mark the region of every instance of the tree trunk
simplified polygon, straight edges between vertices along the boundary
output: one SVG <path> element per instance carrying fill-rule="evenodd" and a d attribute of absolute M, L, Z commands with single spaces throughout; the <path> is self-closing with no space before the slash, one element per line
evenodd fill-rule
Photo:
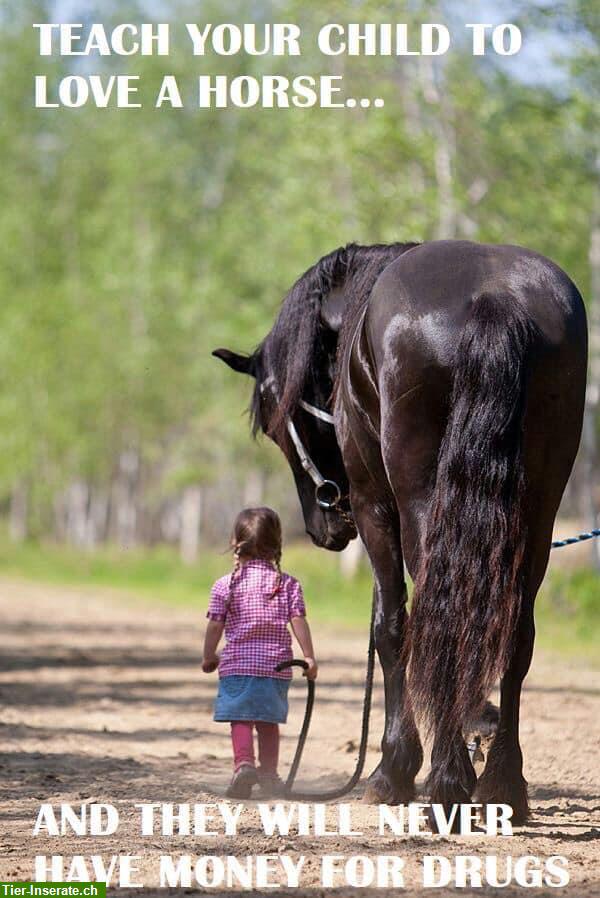
<path fill-rule="evenodd" d="M 54 495 L 52 503 L 54 526 L 53 537 L 57 542 L 62 543 L 66 541 L 66 522 L 67 518 L 66 505 L 66 496 L 65 491 L 61 490 Z"/>
<path fill-rule="evenodd" d="M 95 547 L 97 544 L 105 541 L 107 536 L 108 517 L 109 509 L 108 495 L 104 489 L 97 487 L 92 489 L 86 526 L 86 546 L 91 549 Z"/>
<path fill-rule="evenodd" d="M 24 542 L 27 536 L 27 487 L 21 482 L 16 482 L 13 486 L 11 494 L 10 503 L 9 532 L 10 538 L 13 542 L 18 543 Z"/>
<path fill-rule="evenodd" d="M 598 450 L 597 426 L 600 407 L 600 184 L 597 183 L 592 217 L 589 256 L 591 275 L 591 301 L 589 311 L 589 349 L 590 353 L 589 376 L 586 395 L 586 404 L 583 435 L 584 462 L 582 483 L 583 487 L 583 505 L 586 517 L 586 526 L 593 528 L 600 528 L 600 518 L 597 495 L 598 471 L 600 460 Z M 600 540 L 592 541 L 593 565 L 600 571 Z M 596 171 L 600 181 L 600 153 L 596 160 Z"/>
<path fill-rule="evenodd" d="M 70 486 L 67 493 L 66 502 L 66 532 L 68 541 L 73 545 L 78 547 L 82 547 L 86 545 L 87 524 L 89 493 L 89 489 L 86 483 L 82 481 L 74 481 Z"/>
<path fill-rule="evenodd" d="M 248 473 L 245 480 L 243 492 L 243 503 L 245 507 L 259 506 L 263 503 L 265 481 L 263 472 L 259 469 L 253 468 Z"/>
<path fill-rule="evenodd" d="M 136 544 L 137 512 L 135 500 L 136 485 L 139 474 L 139 456 L 136 450 L 128 450 L 121 453 L 117 475 L 113 483 L 112 492 L 110 500 L 110 526 L 109 530 L 113 539 L 123 548 L 130 548 Z"/>
<path fill-rule="evenodd" d="M 190 485 L 184 491 L 181 504 L 180 551 L 181 560 L 186 564 L 192 564 L 196 562 L 198 555 L 203 496 L 201 487 L 197 485 Z"/>
<path fill-rule="evenodd" d="M 435 136 L 434 167 L 438 198 L 438 214 L 437 239 L 453 239 L 457 232 L 457 211 L 453 185 L 454 181 L 453 174 L 456 138 L 450 117 L 450 100 L 447 95 L 442 100 L 436 77 L 436 73 L 433 60 L 429 57 L 421 57 L 419 61 L 419 70 L 424 100 L 433 107 L 433 132 Z"/>

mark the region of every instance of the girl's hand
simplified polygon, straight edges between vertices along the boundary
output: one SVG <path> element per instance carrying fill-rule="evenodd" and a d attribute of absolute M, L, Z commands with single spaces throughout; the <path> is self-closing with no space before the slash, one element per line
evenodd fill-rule
<path fill-rule="evenodd" d="M 318 673 L 318 666 L 314 658 L 309 657 L 305 657 L 304 661 L 305 660 L 308 664 L 308 668 L 303 671 L 303 676 L 307 677 L 310 680 L 316 680 Z"/>
<path fill-rule="evenodd" d="M 214 672 L 218 668 L 219 660 L 218 654 L 213 656 L 207 656 L 203 658 L 202 663 L 202 671 L 207 674 Z"/>

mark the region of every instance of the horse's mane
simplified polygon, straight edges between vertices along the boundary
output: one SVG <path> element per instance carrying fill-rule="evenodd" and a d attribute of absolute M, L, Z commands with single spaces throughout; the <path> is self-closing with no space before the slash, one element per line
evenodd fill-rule
<path fill-rule="evenodd" d="M 254 432 L 262 427 L 260 412 L 260 386 L 268 376 L 273 375 L 278 391 L 278 413 L 269 423 L 269 431 L 274 434 L 283 431 L 286 417 L 293 415 L 298 401 L 310 376 L 318 371 L 325 351 L 325 330 L 319 322 L 323 300 L 331 290 L 344 285 L 346 300 L 339 342 L 342 346 L 353 322 L 366 302 L 379 275 L 392 260 L 417 244 L 413 243 L 392 243 L 367 246 L 352 244 L 337 249 L 322 258 L 299 278 L 285 297 L 275 324 L 254 354 L 256 379 L 256 386 L 251 405 Z"/>

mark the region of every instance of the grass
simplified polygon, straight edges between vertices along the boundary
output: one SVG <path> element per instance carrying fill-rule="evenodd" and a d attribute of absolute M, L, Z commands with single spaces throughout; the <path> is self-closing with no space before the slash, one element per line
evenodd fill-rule
<path fill-rule="evenodd" d="M 174 552 L 164 548 L 147 551 L 103 548 L 91 554 L 53 545 L 29 543 L 17 546 L 0 540 L 0 574 L 61 585 L 94 586 L 123 591 L 138 600 L 175 606 L 197 608 L 200 616 L 204 614 L 211 585 L 217 577 L 230 570 L 230 557 L 214 551 L 206 551 L 195 566 L 183 566 Z M 545 650 L 598 664 L 598 644 L 600 636 L 600 576 L 588 568 L 569 570 L 551 567 L 538 597 L 536 611 L 537 645 Z M 368 629 L 372 583 L 368 565 L 363 563 L 354 579 L 346 580 L 340 573 L 338 556 L 317 549 L 306 543 L 298 543 L 286 548 L 283 566 L 301 580 L 307 601 L 310 619 L 315 623 L 349 629 Z"/>
<path fill-rule="evenodd" d="M 542 648 L 573 657 L 579 657 L 600 668 L 600 573 L 589 568 L 582 567 L 572 570 L 552 568 L 547 575 L 539 595 L 536 607 L 536 626 L 538 643 Z"/>
<path fill-rule="evenodd" d="M 133 596 L 160 603 L 198 608 L 199 613 L 203 613 L 207 605 L 210 588 L 215 579 L 231 570 L 231 556 L 215 551 L 205 551 L 195 566 L 183 566 L 175 552 L 164 548 L 149 550 L 124 550 L 104 548 L 94 552 L 80 552 L 59 545 L 27 543 L 16 546 L 0 540 L 0 575 L 16 576 L 59 585 L 86 585 L 126 591 Z M 296 576 L 302 583 L 311 619 L 326 624 L 340 624 L 340 614 L 346 628 L 368 627 L 372 586 L 370 571 L 366 565 L 362 565 L 356 577 L 346 581 L 339 572 L 339 557 L 319 550 L 307 543 L 298 543 L 286 549 L 283 567 Z"/>

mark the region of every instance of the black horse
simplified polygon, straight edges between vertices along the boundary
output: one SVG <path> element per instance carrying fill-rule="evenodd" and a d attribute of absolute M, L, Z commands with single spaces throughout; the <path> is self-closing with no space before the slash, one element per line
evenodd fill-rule
<path fill-rule="evenodd" d="M 555 515 L 576 454 L 581 431 L 586 374 L 587 336 L 584 306 L 576 286 L 553 262 L 521 247 L 442 241 L 422 244 L 348 245 L 322 258 L 289 290 L 273 329 L 249 357 L 220 349 L 214 353 L 235 370 L 257 378 L 252 401 L 254 424 L 272 437 L 285 452 L 295 478 L 308 532 L 317 545 L 339 551 L 360 531 L 374 571 L 375 639 L 384 675 L 386 716 L 381 762 L 368 780 L 367 801 L 393 803 L 410 800 L 423 756 L 415 715 L 433 734 L 432 767 L 427 786 L 431 801 L 448 805 L 472 800 L 511 804 L 515 823 L 527 819 L 528 803 L 518 732 L 521 685 L 530 665 L 534 641 L 533 603 L 547 566 Z M 466 722 L 476 716 L 497 678 L 501 678 L 500 721 L 484 772 L 477 782 L 462 735 Z M 409 618 L 403 561 L 416 585 Z"/>

